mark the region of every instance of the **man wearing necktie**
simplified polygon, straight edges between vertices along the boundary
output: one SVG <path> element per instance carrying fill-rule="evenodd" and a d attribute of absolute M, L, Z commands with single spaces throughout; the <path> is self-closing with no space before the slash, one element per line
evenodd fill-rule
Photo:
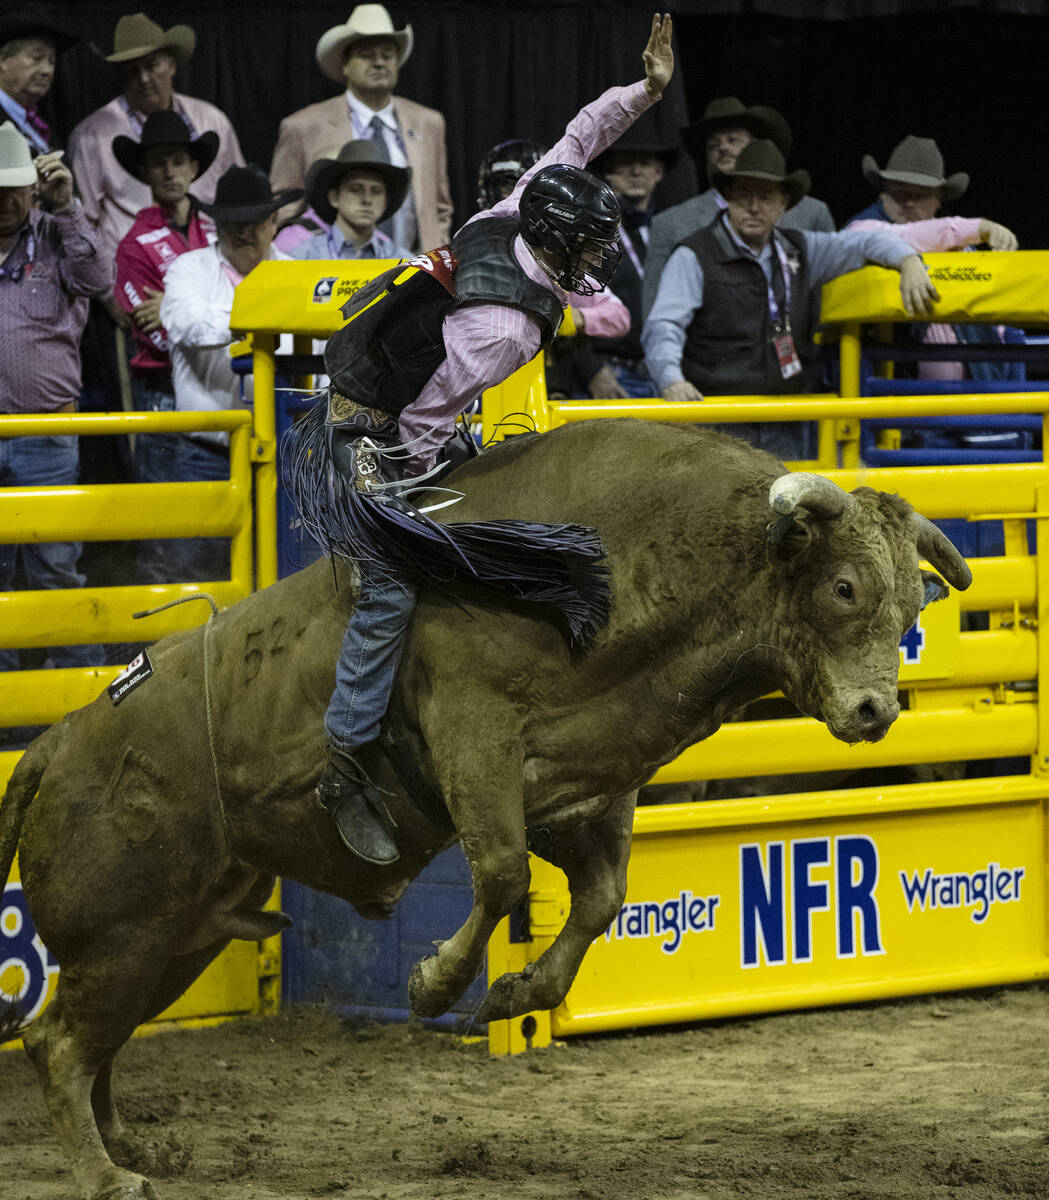
<path fill-rule="evenodd" d="M 348 140 L 373 140 L 384 162 L 413 171 L 411 188 L 403 205 L 379 228 L 401 246 L 425 250 L 448 242 L 451 232 L 452 205 L 448 177 L 444 118 L 439 112 L 394 94 L 400 70 L 413 49 L 412 26 L 396 29 L 388 11 L 381 4 L 359 4 L 345 23 L 325 31 L 314 50 L 321 73 L 344 88 L 339 95 L 292 113 L 281 122 L 270 173 L 273 190 L 303 187 L 310 164 Z M 281 214 L 283 220 L 294 215 L 293 208 Z"/>
<path fill-rule="evenodd" d="M 10 120 L 29 144 L 34 155 L 46 153 L 53 146 L 50 126 L 38 110 L 38 106 L 50 89 L 54 76 L 57 56 L 75 44 L 78 39 L 56 27 L 38 14 L 12 13 L 0 17 L 0 119 Z"/>

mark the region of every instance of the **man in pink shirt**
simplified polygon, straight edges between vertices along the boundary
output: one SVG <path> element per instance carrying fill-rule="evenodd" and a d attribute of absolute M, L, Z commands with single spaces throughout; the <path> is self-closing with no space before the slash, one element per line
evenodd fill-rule
<path fill-rule="evenodd" d="M 378 794 L 354 755 L 378 738 L 419 583 L 435 577 L 445 586 L 486 584 L 518 598 L 560 604 L 574 646 L 585 646 L 605 618 L 608 600 L 599 562 L 602 552 L 594 531 L 511 521 L 437 526 L 409 502 L 410 485 L 423 479 L 452 433 L 455 421 L 480 393 L 504 380 L 554 338 L 570 294 L 590 295 L 606 286 L 618 260 L 619 205 L 609 186 L 582 170 L 659 98 L 673 71 L 670 16 L 655 17 L 644 53 L 645 80 L 609 90 L 573 118 L 558 144 L 519 179 L 511 195 L 469 220 L 450 243 L 386 273 L 361 290 L 343 311 L 348 323 L 331 338 L 326 355 L 330 393 L 292 433 L 290 481 L 305 524 L 319 543 L 359 565 L 363 581 L 336 668 L 336 687 L 324 721 L 330 755 L 317 786 L 317 801 L 332 817 L 343 843 L 357 856 L 379 867 L 396 861 L 400 853 Z M 408 480 L 396 478 L 406 464 Z"/>
<path fill-rule="evenodd" d="M 176 406 L 168 337 L 159 317 L 167 269 L 182 254 L 214 244 L 217 236 L 214 222 L 188 190 L 213 162 L 219 150 L 219 135 L 209 131 L 194 139 L 182 119 L 170 109 L 151 114 L 144 123 L 141 142 L 120 134 L 112 142 L 113 155 L 128 174 L 149 186 L 154 203 L 139 211 L 131 228 L 117 246 L 115 300 L 130 316 L 137 350 L 130 363 L 132 398 L 136 409 L 143 411 L 171 411 Z M 164 482 L 174 479 L 174 460 L 178 439 L 176 435 L 148 434 L 135 438 L 134 472 L 138 482 Z M 140 582 L 167 582 L 171 576 L 164 542 L 150 539 L 140 544 L 137 567 Z"/>
<path fill-rule="evenodd" d="M 934 139 L 907 135 L 892 151 L 883 170 L 870 153 L 863 157 L 862 168 L 865 179 L 880 191 L 877 200 L 850 220 L 845 229 L 852 231 L 886 231 L 901 238 L 919 252 L 945 252 L 985 244 L 993 251 L 1017 250 L 1017 237 L 1006 227 L 988 219 L 937 215 L 943 206 L 961 197 L 969 186 L 969 174 L 960 171 L 946 176 L 943 157 Z M 954 345 L 967 340 L 985 341 L 989 333 L 1001 341 L 1002 335 L 987 327 L 933 323 L 926 326 L 921 341 L 931 345 Z M 918 378 L 930 381 L 963 381 L 966 377 L 966 363 L 936 361 L 918 363 Z M 976 379 L 989 371 L 996 376 L 1009 377 L 1008 364 L 968 364 Z"/>

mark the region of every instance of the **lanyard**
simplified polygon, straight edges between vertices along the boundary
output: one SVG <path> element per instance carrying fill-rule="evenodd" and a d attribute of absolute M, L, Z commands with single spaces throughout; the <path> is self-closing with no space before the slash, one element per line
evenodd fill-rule
<path fill-rule="evenodd" d="M 26 243 L 26 261 L 13 270 L 0 265 L 0 278 L 9 278 L 15 283 L 21 283 L 23 278 L 29 278 L 33 271 L 36 247 L 35 233 L 30 229 Z"/>
<path fill-rule="evenodd" d="M 143 127 L 143 123 L 138 114 L 131 107 L 124 95 L 119 95 L 118 101 L 128 121 L 136 140 L 141 141 Z M 173 108 L 186 125 L 189 132 L 190 139 L 195 140 L 197 136 L 195 128 L 188 114 L 176 97 L 173 102 Z"/>
<path fill-rule="evenodd" d="M 622 229 L 620 229 L 619 240 L 631 262 L 639 278 L 644 278 L 644 266 L 627 232 Z"/>
<path fill-rule="evenodd" d="M 347 102 L 354 134 L 356 139 L 365 140 L 371 138 L 371 131 L 370 122 L 365 122 L 360 119 L 349 100 L 349 96 L 347 92 Z M 402 157 L 407 161 L 406 148 L 400 131 L 399 124 L 395 118 L 393 130 L 380 116 L 384 134 L 393 134 Z"/>
<path fill-rule="evenodd" d="M 789 315 L 791 307 L 792 279 L 791 267 L 786 251 L 777 240 L 774 231 L 770 238 L 772 251 L 775 255 L 780 267 L 784 288 L 783 312 L 785 313 L 784 323 L 789 326 Z M 765 278 L 770 319 L 774 325 L 779 325 L 781 321 L 780 303 L 774 292 L 771 267 L 767 274 L 762 266 L 762 273 Z M 730 238 L 736 246 L 760 263 L 753 251 L 738 235 L 726 217 L 724 224 Z"/>

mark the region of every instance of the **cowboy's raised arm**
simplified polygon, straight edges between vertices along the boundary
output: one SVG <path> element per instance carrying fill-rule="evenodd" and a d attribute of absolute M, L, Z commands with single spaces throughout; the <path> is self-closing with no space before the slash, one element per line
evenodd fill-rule
<path fill-rule="evenodd" d="M 565 164 L 583 168 L 616 140 L 642 113 L 656 102 L 673 73 L 672 22 L 671 16 L 655 14 L 642 56 L 645 69 L 645 79 L 635 84 L 611 88 L 581 110 L 568 125 L 563 136 L 536 164 L 520 177 L 511 195 L 480 215 L 517 216 L 521 194 L 531 177 L 544 168 L 554 164 Z"/>

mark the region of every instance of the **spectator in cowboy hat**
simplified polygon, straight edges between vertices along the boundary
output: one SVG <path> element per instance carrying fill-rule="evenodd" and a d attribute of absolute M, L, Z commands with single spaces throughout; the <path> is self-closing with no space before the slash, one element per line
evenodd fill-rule
<path fill-rule="evenodd" d="M 225 114 L 208 102 L 176 92 L 173 83 L 177 68 L 193 54 L 196 40 L 193 29 L 177 24 L 166 30 L 141 12 L 121 17 L 115 28 L 112 53 L 106 54 L 96 47 L 92 48 L 121 74 L 121 93 L 78 123 L 70 136 L 70 152 L 87 217 L 101 230 L 103 242 L 111 254 L 133 223 L 137 213 L 151 202 L 148 187 L 121 168 L 112 151 L 114 138 L 121 135 L 139 141 L 146 118 L 157 111 L 174 111 L 185 122 L 193 139 L 211 131 L 219 137 L 219 151 L 210 168 L 196 181 L 195 191 L 200 200 L 212 200 L 218 180 L 225 170 L 244 161 L 235 131 Z"/>
<path fill-rule="evenodd" d="M 121 134 L 113 140 L 113 154 L 124 170 L 149 186 L 154 203 L 139 212 L 130 231 L 117 246 L 115 299 L 131 316 L 137 350 L 130 363 L 132 400 L 136 409 L 143 411 L 171 411 L 175 403 L 168 338 L 159 317 L 168 267 L 182 254 L 211 245 L 216 239 L 215 224 L 189 190 L 217 157 L 219 137 L 209 130 L 194 139 L 182 119 L 171 109 L 152 113 L 144 123 L 141 142 Z M 134 471 L 137 482 L 157 483 L 174 479 L 174 459 L 179 438 L 169 434 L 138 434 L 134 447 Z M 140 543 L 137 564 L 137 582 L 171 582 L 167 542 L 150 539 Z"/>
<path fill-rule="evenodd" d="M 216 222 L 216 244 L 182 254 L 168 269 L 159 318 L 168 335 L 177 410 L 205 412 L 240 407 L 251 400 L 251 376 L 244 377 L 243 383 L 233 371 L 228 349 L 234 338 L 230 325 L 235 287 L 264 260 L 287 260 L 287 255 L 272 246 L 277 227 L 277 210 L 303 196 L 301 188 L 273 193 L 264 170 L 254 165 L 230 167 L 219 180 L 214 201 L 200 205 Z M 228 440 L 225 434 L 201 432 L 179 437 L 174 466 L 176 479 L 213 481 L 228 478 Z M 172 565 L 175 579 L 196 580 L 228 577 L 228 543 L 223 539 L 180 540 Z"/>
<path fill-rule="evenodd" d="M 659 214 L 652 222 L 641 307 L 646 315 L 653 304 L 661 273 L 669 254 L 683 239 L 712 222 L 725 209 L 725 201 L 711 179 L 712 172 L 731 169 L 739 153 L 755 138 L 772 140 L 786 160 L 790 154 L 793 138 L 789 124 L 777 110 L 761 105 L 745 106 L 737 97 L 722 97 L 709 102 L 701 119 L 682 130 L 682 138 L 686 148 L 711 181 L 712 186 L 698 195 Z M 823 202 L 806 195 L 783 215 L 783 227 L 833 233 L 835 225 L 828 208 Z"/>
<path fill-rule="evenodd" d="M 946 176 L 943 157 L 934 139 L 908 135 L 893 148 L 884 170 L 880 170 L 873 155 L 865 154 L 861 166 L 865 180 L 880 192 L 876 200 L 848 223 L 848 230 L 887 229 L 894 233 L 920 252 L 952 251 L 985 242 L 992 250 L 1011 251 L 1018 246 L 1016 237 L 1007 227 L 984 218 L 965 218 L 939 215 L 942 206 L 962 197 L 969 185 L 969 175 L 963 171 Z M 969 378 L 982 382 L 1000 381 L 1019 382 L 1025 377 L 1021 363 L 996 362 L 927 361 L 917 365 L 919 379 L 938 381 L 959 381 Z M 921 330 L 921 339 L 925 344 L 940 345 L 997 343 L 1022 340 L 1022 334 L 996 326 L 933 323 Z"/>
<path fill-rule="evenodd" d="M 34 155 L 51 150 L 53 141 L 49 124 L 38 111 L 38 106 L 50 89 L 54 76 L 57 57 L 80 40 L 57 26 L 38 12 L 10 11 L 0 16 L 0 116 L 12 122 L 29 144 Z"/>
<path fill-rule="evenodd" d="M 394 242 L 376 226 L 398 209 L 403 202 L 410 183 L 411 168 L 397 167 L 383 159 L 376 144 L 368 138 L 348 142 L 332 157 L 321 158 L 312 164 L 306 178 L 306 198 L 310 207 L 330 227 L 295 248 L 291 257 L 298 259 L 393 259 L 410 257 L 411 251 Z"/>
<path fill-rule="evenodd" d="M 771 140 L 757 139 L 745 146 L 731 168 L 713 170 L 710 179 L 727 201 L 726 211 L 682 242 L 669 257 L 642 334 L 649 369 L 665 398 L 672 401 L 702 401 L 705 395 L 786 394 L 818 390 L 821 382 L 813 335 L 818 321 L 821 289 L 828 280 L 870 262 L 899 270 L 902 301 L 908 313 L 926 313 L 937 296 L 921 258 L 910 246 L 890 233 L 823 233 L 782 228 L 781 217 L 808 192 L 809 175 L 800 169 L 788 173 L 783 155 Z M 728 430 L 785 460 L 812 457 L 811 428 L 777 423 L 731 426 Z"/>
<path fill-rule="evenodd" d="M 399 71 L 413 49 L 413 32 L 410 25 L 398 30 L 385 7 L 380 4 L 360 4 L 354 8 L 345 24 L 328 29 L 318 40 L 315 53 L 322 74 L 345 89 L 339 95 L 292 113 L 281 122 L 270 174 L 273 188 L 303 187 L 308 166 L 331 148 L 353 139 L 373 139 L 385 161 L 412 170 L 411 187 L 406 199 L 384 229 L 395 242 L 412 250 L 432 248 L 449 241 L 453 205 L 448 181 L 444 118 L 439 112 L 393 94 Z"/>
<path fill-rule="evenodd" d="M 604 398 L 638 398 L 655 396 L 657 392 L 647 370 L 640 338 L 642 325 L 641 298 L 652 218 L 655 214 L 655 195 L 662 180 L 676 165 L 680 152 L 678 146 L 659 136 L 650 114 L 646 113 L 612 146 L 590 164 L 590 169 L 605 179 L 619 200 L 622 216 L 620 242 L 624 250 L 609 287 L 626 305 L 630 314 L 630 330 L 623 338 L 590 338 L 588 346 L 595 359 L 588 374 L 590 396 Z"/>

